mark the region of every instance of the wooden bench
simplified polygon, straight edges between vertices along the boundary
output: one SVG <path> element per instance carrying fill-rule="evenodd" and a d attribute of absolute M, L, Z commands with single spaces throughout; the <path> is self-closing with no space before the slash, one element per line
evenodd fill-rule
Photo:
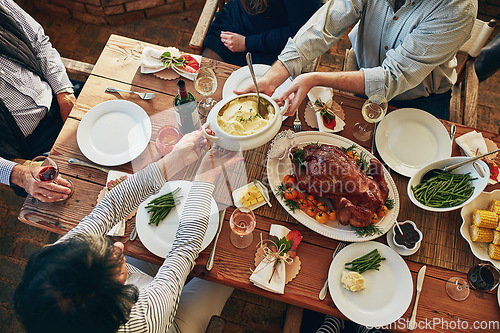
<path fill-rule="evenodd" d="M 67 58 L 61 57 L 63 63 L 66 68 L 67 72 L 71 74 L 80 75 L 87 77 L 90 75 L 95 65 Z"/>

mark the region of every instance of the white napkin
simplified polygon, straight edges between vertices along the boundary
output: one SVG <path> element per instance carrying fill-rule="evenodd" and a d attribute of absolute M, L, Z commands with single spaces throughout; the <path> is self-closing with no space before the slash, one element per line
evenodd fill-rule
<path fill-rule="evenodd" d="M 483 137 L 482 133 L 477 132 L 475 131 L 471 131 L 455 139 L 456 143 L 460 146 L 465 154 L 470 157 L 479 155 L 487 153 L 488 151 L 485 141 Z"/>
<path fill-rule="evenodd" d="M 268 282 L 273 272 L 274 262 L 270 262 L 268 256 L 262 260 L 256 268 L 254 272 L 250 277 L 250 281 L 256 286 L 268 291 L 283 294 L 286 280 L 285 271 L 285 263 L 282 261 L 277 265 L 276 270 L 270 282 Z M 287 235 L 291 230 L 281 225 L 272 224 L 270 228 L 269 235 L 278 237 L 279 239 Z"/>
<path fill-rule="evenodd" d="M 332 133 L 341 131 L 345 126 L 345 122 L 337 116 L 335 118 L 336 124 L 334 129 L 331 129 L 325 126 L 320 111 L 316 111 L 316 115 L 318 126 L 319 131 L 323 132 Z"/>
<path fill-rule="evenodd" d="M 145 74 L 149 74 L 158 72 L 167 68 L 160 59 L 161 55 L 168 50 L 173 56 L 179 56 L 182 54 L 177 48 L 173 47 L 168 47 L 160 50 L 150 47 L 145 47 L 142 52 L 140 62 L 141 69 L 141 73 Z M 192 73 L 184 71 L 175 66 L 173 66 L 170 68 L 180 75 L 194 82 L 195 74 L 196 73 Z M 194 58 L 201 64 L 201 56 L 197 55 L 189 54 Z"/>
<path fill-rule="evenodd" d="M 112 236 L 124 236 L 126 227 L 126 219 L 124 219 L 120 221 L 107 233 L 107 235 Z M 107 183 L 112 180 L 115 180 L 121 177 L 121 176 L 128 175 L 127 173 L 113 170 L 109 170 L 107 178 L 106 184 Z"/>

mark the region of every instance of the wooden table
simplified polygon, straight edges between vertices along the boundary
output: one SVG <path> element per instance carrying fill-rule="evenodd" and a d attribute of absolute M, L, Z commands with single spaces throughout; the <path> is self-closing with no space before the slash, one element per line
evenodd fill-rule
<path fill-rule="evenodd" d="M 58 163 L 62 175 L 72 180 L 75 186 L 75 193 L 68 201 L 60 203 L 42 203 L 28 196 L 19 216 L 19 220 L 37 227 L 61 234 L 71 229 L 94 208 L 98 194 L 105 184 L 107 174 L 89 168 L 70 166 L 67 161 L 72 157 L 86 160 L 76 143 L 76 130 L 81 119 L 90 108 L 104 101 L 123 98 L 139 104 L 150 116 L 153 128 L 152 140 L 146 150 L 132 162 L 112 169 L 128 172 L 133 172 L 160 158 L 154 146 L 155 132 L 166 123 L 175 123 L 172 106 L 173 98 L 177 92 L 176 80 L 166 81 L 151 75 L 141 75 L 137 59 L 129 55 L 127 63 L 120 63 L 116 60 L 137 46 L 138 41 L 116 35 L 112 35 L 100 56 L 54 146 L 50 155 Z M 252 285 L 249 280 L 254 261 L 254 246 L 243 250 L 237 250 L 229 242 L 230 229 L 227 221 L 234 208 L 230 207 L 226 211 L 225 222 L 218 242 L 213 271 L 207 272 L 205 266 L 211 245 L 200 254 L 192 275 L 284 302 L 327 314 L 343 317 L 329 296 L 323 301 L 319 301 L 317 296 L 327 276 L 333 250 L 338 242 L 320 235 L 298 224 L 291 224 L 259 216 L 253 246 L 257 244 L 259 231 L 266 236 L 271 224 L 279 223 L 300 231 L 304 237 L 298 252 L 302 263 L 301 271 L 293 281 L 286 286 L 284 296 L 268 292 Z M 425 280 L 419 303 L 417 321 L 424 330 L 469 332 L 477 320 L 492 325 L 490 330 L 480 327 L 481 332 L 499 330 L 500 311 L 497 301 L 496 290 L 478 297 L 473 293 L 463 302 L 454 302 L 447 296 L 444 288 L 446 280 L 453 276 L 467 278 L 465 274 L 435 266 L 428 266 Z M 437 219 L 437 215 L 417 208 L 410 203 L 405 191 L 408 178 L 391 173 L 398 186 L 401 202 L 401 208 L 398 220 L 412 219 L 417 222 L 421 219 Z M 351 139 L 351 128 L 356 121 L 361 120 L 360 110 L 363 100 L 347 94 L 335 94 L 336 101 L 341 102 L 346 114 L 346 128 L 338 134 Z M 162 264 L 162 259 L 152 254 L 144 247 L 139 238 L 134 241 L 128 241 L 128 237 L 116 238 L 125 243 L 126 254 L 157 264 Z M 107 86 L 140 91 L 145 90 L 157 92 L 156 98 L 146 101 L 127 94 L 123 95 L 104 93 Z M 213 98 L 221 100 L 223 83 L 237 67 L 218 61 L 215 70 L 218 80 L 218 88 Z M 405 323 L 409 320 L 413 306 L 413 300 L 403 317 L 389 328 L 395 331 L 406 331 Z M 414 281 L 422 263 L 406 260 Z M 447 219 L 459 225 L 459 212 L 439 215 L 439 219 Z M 457 125 L 457 136 L 471 130 L 466 127 Z M 288 118 L 283 125 L 283 129 L 292 128 L 293 119 Z M 500 139 L 493 133 L 483 134 L 500 144 Z M 186 79 L 188 91 L 195 93 L 193 82 Z M 471 266 L 476 260 L 471 252 L 470 257 Z M 126 232 L 126 237 L 131 231 L 130 224 Z M 443 121 L 448 129 L 451 123 Z M 455 146 L 454 154 L 460 153 Z M 274 209 L 283 209 L 278 204 Z M 452 237 L 461 238 L 458 233 Z M 303 122 L 304 130 L 309 129 Z"/>

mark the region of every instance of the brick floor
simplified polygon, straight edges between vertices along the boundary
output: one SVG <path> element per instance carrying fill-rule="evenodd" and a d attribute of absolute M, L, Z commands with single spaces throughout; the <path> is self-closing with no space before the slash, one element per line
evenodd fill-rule
<path fill-rule="evenodd" d="M 53 15 L 38 11 L 33 7 L 34 0 L 20 0 L 16 1 L 30 13 L 44 27 L 54 46 L 58 49 L 62 56 L 85 62 L 95 63 L 110 34 L 119 34 L 157 44 L 178 46 L 184 50 L 189 50 L 188 45 L 190 37 L 201 10 L 193 10 L 166 17 L 160 17 L 144 21 L 138 21 L 118 26 L 96 26 L 81 23 L 69 17 Z M 15 196 L 8 187 L 0 185 L 0 332 L 6 333 L 23 332 L 21 326 L 15 317 L 11 299 L 15 288 L 20 279 L 29 255 L 44 245 L 55 242 L 57 235 L 23 224 L 16 219 L 24 200 Z M 239 333 L 273 333 L 282 331 L 286 304 L 240 291 L 235 291 L 228 302 L 222 316 L 226 323 L 224 332 Z M 479 93 L 478 128 L 497 133 L 500 125 L 500 113 L 497 108 L 500 103 L 500 72 L 481 84 Z M 349 40 L 345 37 L 322 57 L 319 70 L 323 71 L 340 70 L 346 48 L 350 47 Z"/>

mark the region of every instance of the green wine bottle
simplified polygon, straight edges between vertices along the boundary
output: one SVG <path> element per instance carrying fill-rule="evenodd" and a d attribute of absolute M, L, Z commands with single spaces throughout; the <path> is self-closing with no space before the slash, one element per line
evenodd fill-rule
<path fill-rule="evenodd" d="M 186 134 L 199 129 L 200 127 L 200 121 L 197 110 L 197 103 L 195 98 L 192 94 L 187 91 L 185 81 L 183 80 L 178 80 L 177 84 L 178 92 L 174 99 L 173 106 L 174 104 L 175 114 L 179 129 L 182 134 Z"/>

